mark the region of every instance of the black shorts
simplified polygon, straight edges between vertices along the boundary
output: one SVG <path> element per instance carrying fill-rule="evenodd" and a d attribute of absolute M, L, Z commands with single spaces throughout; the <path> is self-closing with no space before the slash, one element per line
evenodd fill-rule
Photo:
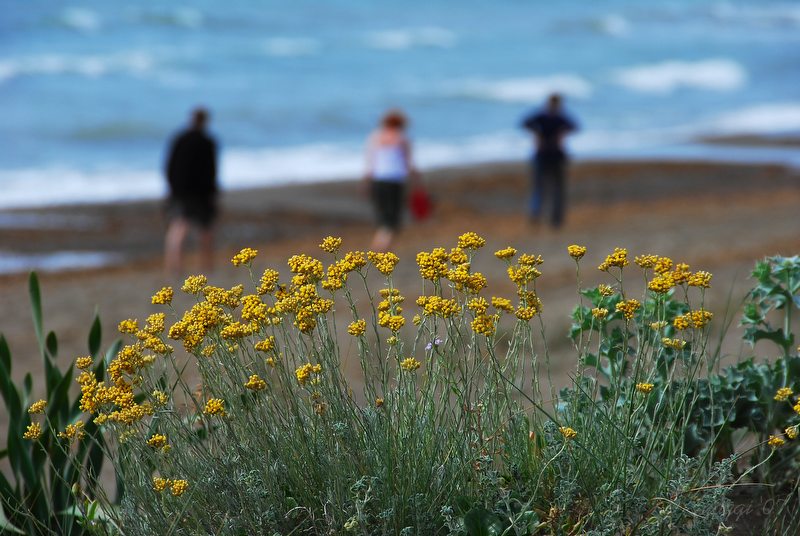
<path fill-rule="evenodd" d="M 405 194 L 405 184 L 401 182 L 373 181 L 372 186 L 372 193 L 378 226 L 385 227 L 394 230 L 400 227 L 404 206 Z"/>
<path fill-rule="evenodd" d="M 169 219 L 181 218 L 194 225 L 204 228 L 210 227 L 216 219 L 217 215 L 217 206 L 215 196 L 209 197 L 170 197 L 167 202 L 167 215 Z"/>

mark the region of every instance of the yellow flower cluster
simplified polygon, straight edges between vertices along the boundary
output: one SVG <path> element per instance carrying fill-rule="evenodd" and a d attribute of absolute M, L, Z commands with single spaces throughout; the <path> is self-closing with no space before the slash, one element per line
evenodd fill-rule
<path fill-rule="evenodd" d="M 792 440 L 796 439 L 800 433 L 800 425 L 795 425 L 785 429 L 785 433 L 788 438 Z"/>
<path fill-rule="evenodd" d="M 687 282 L 688 286 L 704 288 L 709 288 L 712 274 L 706 271 L 699 271 L 692 273 Z"/>
<path fill-rule="evenodd" d="M 501 297 L 492 297 L 491 302 L 492 306 L 499 311 L 503 311 L 509 313 L 514 313 L 514 307 L 512 303 L 509 299 Z"/>
<path fill-rule="evenodd" d="M 793 394 L 793 390 L 788 387 L 783 387 L 778 389 L 773 399 L 780 402 L 787 401 Z"/>
<path fill-rule="evenodd" d="M 275 348 L 275 336 L 268 336 L 267 338 L 254 344 L 254 348 L 256 351 L 265 352 L 269 352 Z"/>
<path fill-rule="evenodd" d="M 684 263 L 678 263 L 675 267 L 672 273 L 672 278 L 676 285 L 680 284 L 687 283 L 691 275 L 691 271 L 689 269 L 689 265 Z"/>
<path fill-rule="evenodd" d="M 261 378 L 256 374 L 254 374 L 249 377 L 248 381 L 244 385 L 244 387 L 250 390 L 255 391 L 260 391 L 266 389 L 266 381 Z"/>
<path fill-rule="evenodd" d="M 567 247 L 568 254 L 577 261 L 582 258 L 586 254 L 587 248 L 583 246 L 575 245 L 571 245 Z"/>
<path fill-rule="evenodd" d="M 369 260 L 379 272 L 386 276 L 390 276 L 399 260 L 399 258 L 393 252 L 379 253 L 370 251 L 367 255 Z"/>
<path fill-rule="evenodd" d="M 453 247 L 455 248 L 451 248 L 450 255 L 450 262 L 455 265 L 463 264 L 469 262 L 468 256 L 462 248 L 458 247 Z"/>
<path fill-rule="evenodd" d="M 296 378 L 298 382 L 301 386 L 305 385 L 309 380 L 313 374 L 317 374 L 321 373 L 322 369 L 321 365 L 319 364 L 312 365 L 311 363 L 306 363 L 296 369 L 295 374 Z"/>
<path fill-rule="evenodd" d="M 218 416 L 223 417 L 226 415 L 225 406 L 225 400 L 218 398 L 211 398 L 206 402 L 205 407 L 203 411 L 204 414 L 210 416 Z"/>
<path fill-rule="evenodd" d="M 220 324 L 224 318 L 223 310 L 209 301 L 205 301 L 196 304 L 183 315 L 182 319 L 174 324 L 169 330 L 169 338 L 175 340 L 181 340 L 185 348 L 188 352 L 194 351 L 201 343 L 210 330 Z"/>
<path fill-rule="evenodd" d="M 658 257 L 658 258 L 653 267 L 655 273 L 660 274 L 664 274 L 671 270 L 673 265 L 672 259 L 665 257 Z"/>
<path fill-rule="evenodd" d="M 128 319 L 121 321 L 118 325 L 118 331 L 122 334 L 135 334 L 138 330 L 138 322 L 134 319 Z"/>
<path fill-rule="evenodd" d="M 70 424 L 66 426 L 64 431 L 57 434 L 58 438 L 72 440 L 74 439 L 79 441 L 85 437 L 84 426 L 84 421 L 78 421 L 73 424 Z"/>
<path fill-rule="evenodd" d="M 681 330 L 689 329 L 690 328 L 701 329 L 707 325 L 713 316 L 711 312 L 701 309 L 702 310 L 691 311 L 675 318 L 673 321 L 673 325 L 676 329 Z"/>
<path fill-rule="evenodd" d="M 489 305 L 485 298 L 481 297 L 477 297 L 471 299 L 467 304 L 467 308 L 479 315 L 485 313 L 488 309 Z"/>
<path fill-rule="evenodd" d="M 659 257 L 655 255 L 647 254 L 646 255 L 636 256 L 634 260 L 637 265 L 644 269 L 649 269 L 654 267 L 658 261 Z"/>
<path fill-rule="evenodd" d="M 181 288 L 182 291 L 189 294 L 197 294 L 201 293 L 208 283 L 207 277 L 204 275 L 192 275 L 187 278 Z"/>
<path fill-rule="evenodd" d="M 203 294 L 207 302 L 213 305 L 235 308 L 239 306 L 244 289 L 243 285 L 240 284 L 230 288 L 229 290 L 220 287 L 210 286 L 206 286 L 202 291 Z"/>
<path fill-rule="evenodd" d="M 155 313 L 148 316 L 146 320 L 146 324 L 143 330 L 147 333 L 152 335 L 156 335 L 160 334 L 164 331 L 165 327 L 165 320 L 166 318 L 165 313 Z"/>
<path fill-rule="evenodd" d="M 648 394 L 653 390 L 654 386 L 654 384 L 650 383 L 637 383 L 635 387 L 637 391 L 642 393 L 644 394 Z"/>
<path fill-rule="evenodd" d="M 321 261 L 307 255 L 293 255 L 288 261 L 288 265 L 292 273 L 299 275 L 302 278 L 296 283 L 299 285 L 306 283 L 312 283 L 322 279 L 323 273 L 323 265 Z"/>
<path fill-rule="evenodd" d="M 364 266 L 366 262 L 363 252 L 358 251 L 356 252 L 348 252 L 345 257 L 339 260 L 327 268 L 327 278 L 321 284 L 325 290 L 334 291 L 343 287 L 350 272 L 355 271 Z"/>
<path fill-rule="evenodd" d="M 325 314 L 333 307 L 333 301 L 318 296 L 316 285 L 309 283 L 298 285 L 293 284 L 289 292 L 282 292 L 278 293 L 279 298 L 275 305 L 275 311 L 294 314 L 294 325 L 303 333 L 311 333 L 317 325 L 316 315 Z"/>
<path fill-rule="evenodd" d="M 342 243 L 342 239 L 339 237 L 328 236 L 323 239 L 323 241 L 319 244 L 319 248 L 326 252 L 331 253 L 335 253 L 341 247 Z"/>
<path fill-rule="evenodd" d="M 536 306 L 529 306 L 525 307 L 521 306 L 516 309 L 515 314 L 517 318 L 524 321 L 528 321 L 532 319 L 539 311 Z"/>
<path fill-rule="evenodd" d="M 168 401 L 168 395 L 160 390 L 155 390 L 152 392 L 152 396 L 158 406 L 165 406 Z"/>
<path fill-rule="evenodd" d="M 459 248 L 474 250 L 476 250 L 484 246 L 486 242 L 485 239 L 473 232 L 468 232 L 459 236 L 457 244 Z"/>
<path fill-rule="evenodd" d="M 85 370 L 89 368 L 93 365 L 93 361 L 92 357 L 88 356 L 83 356 L 85 357 L 80 357 L 75 360 L 75 367 L 80 370 Z"/>
<path fill-rule="evenodd" d="M 446 276 L 448 272 L 448 266 L 449 256 L 444 248 L 436 248 L 429 252 L 419 252 L 416 257 L 416 261 L 419 267 L 420 276 L 424 279 L 432 281 L 436 281 Z"/>
<path fill-rule="evenodd" d="M 279 279 L 279 274 L 276 270 L 270 269 L 266 269 L 260 278 L 260 282 L 256 292 L 260 295 L 269 294 L 276 290 Z"/>
<path fill-rule="evenodd" d="M 160 493 L 169 488 L 173 496 L 178 497 L 185 493 L 189 485 L 187 480 L 183 479 L 179 479 L 173 480 L 160 477 L 153 477 L 153 490 Z"/>
<path fill-rule="evenodd" d="M 768 441 L 767 440 L 768 445 L 774 449 L 780 448 L 781 447 L 785 444 L 785 440 L 779 437 L 772 435 L 770 435 Z"/>
<path fill-rule="evenodd" d="M 664 337 L 662 339 L 662 343 L 665 347 L 677 350 L 684 348 L 686 344 L 686 342 L 680 339 L 674 338 L 670 338 Z"/>
<path fill-rule="evenodd" d="M 668 322 L 664 320 L 660 320 L 662 321 L 655 321 L 650 323 L 650 328 L 655 331 L 658 331 L 664 328 L 668 325 Z"/>
<path fill-rule="evenodd" d="M 608 271 L 612 267 L 617 267 L 621 269 L 628 265 L 627 254 L 627 250 L 623 248 L 615 248 L 613 252 L 606 257 L 605 261 L 598 266 L 598 269 L 602 271 Z"/>
<path fill-rule="evenodd" d="M 597 288 L 601 296 L 605 297 L 609 297 L 613 295 L 614 294 L 614 290 L 611 286 L 604 284 L 600 284 Z"/>
<path fill-rule="evenodd" d="M 152 304 L 163 305 L 167 305 L 171 304 L 173 298 L 174 292 L 172 287 L 166 286 L 161 289 L 153 295 L 151 300 Z"/>
<path fill-rule="evenodd" d="M 253 334 L 254 330 L 252 325 L 243 324 L 239 322 L 231 322 L 223 327 L 219 335 L 226 340 L 230 340 L 241 339 Z"/>
<path fill-rule="evenodd" d="M 482 313 L 477 315 L 471 323 L 471 328 L 475 333 L 489 337 L 495 334 L 496 330 L 496 323 L 498 319 L 498 315 L 487 315 Z"/>
<path fill-rule="evenodd" d="M 147 440 L 146 444 L 150 447 L 154 449 L 159 449 L 167 446 L 167 439 L 166 435 L 155 433 Z"/>
<path fill-rule="evenodd" d="M 28 411 L 29 414 L 43 414 L 47 404 L 47 401 L 40 399 L 29 406 Z"/>
<path fill-rule="evenodd" d="M 673 288 L 675 284 L 674 280 L 670 273 L 666 272 L 667 273 L 659 274 L 648 282 L 648 289 L 658 294 L 665 294 Z"/>
<path fill-rule="evenodd" d="M 252 262 L 252 260 L 256 258 L 258 251 L 254 249 L 245 247 L 231 259 L 231 263 L 235 266 L 246 265 Z"/>
<path fill-rule="evenodd" d="M 42 433 L 41 425 L 36 422 L 29 424 L 23 435 L 23 439 L 30 440 L 37 440 L 41 437 Z"/>
<path fill-rule="evenodd" d="M 559 432 L 563 435 L 565 439 L 570 440 L 575 439 L 573 438 L 577 437 L 577 432 L 573 429 L 570 427 L 561 426 L 563 427 L 559 427 Z"/>
<path fill-rule="evenodd" d="M 400 315 L 393 315 L 387 312 L 378 312 L 378 324 L 383 327 L 387 328 L 396 333 L 402 328 L 405 323 L 404 317 Z"/>
<path fill-rule="evenodd" d="M 505 260 L 513 258 L 516 255 L 517 251 L 515 248 L 509 246 L 503 249 L 496 251 L 494 254 L 498 259 Z"/>
<path fill-rule="evenodd" d="M 436 295 L 431 296 L 421 296 L 417 299 L 416 304 L 423 308 L 423 314 L 427 316 L 439 316 L 443 318 L 448 318 L 460 313 L 460 308 L 458 304 L 455 300 L 440 297 Z"/>
<path fill-rule="evenodd" d="M 608 314 L 608 309 L 604 308 L 596 308 L 598 307 L 591 309 L 591 312 L 594 318 L 598 320 L 602 320 L 605 319 Z"/>
<path fill-rule="evenodd" d="M 533 266 L 529 265 L 518 265 L 516 266 L 509 266 L 507 270 L 508 276 L 510 280 L 519 286 L 523 286 L 537 278 L 541 275 L 541 272 Z"/>
<path fill-rule="evenodd" d="M 364 334 L 366 330 L 366 322 L 363 318 L 350 323 L 347 330 L 349 334 L 353 336 L 358 337 Z"/>
<path fill-rule="evenodd" d="M 639 301 L 635 299 L 629 299 L 629 300 L 618 302 L 616 305 L 616 310 L 623 313 L 624 318 L 627 320 L 633 319 L 637 310 L 640 309 L 641 305 Z"/>
<path fill-rule="evenodd" d="M 421 362 L 413 357 L 408 357 L 400 362 L 400 368 L 408 372 L 413 372 L 421 367 Z"/>

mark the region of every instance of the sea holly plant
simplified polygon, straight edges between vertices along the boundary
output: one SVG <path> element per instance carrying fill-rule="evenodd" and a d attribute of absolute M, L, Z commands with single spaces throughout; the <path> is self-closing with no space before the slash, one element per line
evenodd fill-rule
<path fill-rule="evenodd" d="M 33 317 L 33 326 L 43 363 L 44 398 L 34 399 L 34 382 L 30 372 L 25 376 L 21 388 L 12 382 L 12 354 L 4 336 L 0 335 L 0 392 L 8 419 L 7 444 L 0 452 L 0 459 L 8 464 L 9 474 L 0 473 L 0 534 L 82 534 L 95 516 L 99 515 L 97 504 L 85 498 L 97 493 L 97 479 L 104 462 L 104 437 L 95 423 L 82 421 L 81 395 L 73 393 L 75 361 L 65 366 L 57 361 L 58 344 L 56 335 L 51 331 L 45 335 L 39 282 L 36 273 L 29 276 L 29 292 Z M 92 323 L 88 338 L 89 354 L 77 360 L 77 367 L 91 371 L 94 375 L 103 376 L 106 365 L 105 358 L 115 354 L 120 343 L 113 344 L 105 354 L 101 353 L 101 324 L 97 315 Z"/>

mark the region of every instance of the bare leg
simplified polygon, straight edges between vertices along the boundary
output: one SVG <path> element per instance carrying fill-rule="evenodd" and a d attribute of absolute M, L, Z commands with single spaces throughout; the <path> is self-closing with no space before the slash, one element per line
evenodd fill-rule
<path fill-rule="evenodd" d="M 165 272 L 171 276 L 181 276 L 183 268 L 183 257 L 182 255 L 183 245 L 189 230 L 189 226 L 185 219 L 179 218 L 175 218 L 170 223 L 168 227 L 165 239 Z"/>
<path fill-rule="evenodd" d="M 371 250 L 377 252 L 387 252 L 391 245 L 394 235 L 393 231 L 386 227 L 379 227 L 373 238 L 371 246 Z"/>
<path fill-rule="evenodd" d="M 205 274 L 210 276 L 213 271 L 214 249 L 214 234 L 212 229 L 210 226 L 201 230 L 200 237 L 201 255 L 202 269 Z"/>

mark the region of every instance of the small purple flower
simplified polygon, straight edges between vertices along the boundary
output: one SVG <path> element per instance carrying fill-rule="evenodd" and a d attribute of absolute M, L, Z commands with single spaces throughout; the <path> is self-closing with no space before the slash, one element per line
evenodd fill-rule
<path fill-rule="evenodd" d="M 426 351 L 430 351 L 433 347 L 433 346 L 437 346 L 441 344 L 442 340 L 437 337 L 438 338 L 435 338 L 433 342 L 429 342 L 425 347 Z"/>

